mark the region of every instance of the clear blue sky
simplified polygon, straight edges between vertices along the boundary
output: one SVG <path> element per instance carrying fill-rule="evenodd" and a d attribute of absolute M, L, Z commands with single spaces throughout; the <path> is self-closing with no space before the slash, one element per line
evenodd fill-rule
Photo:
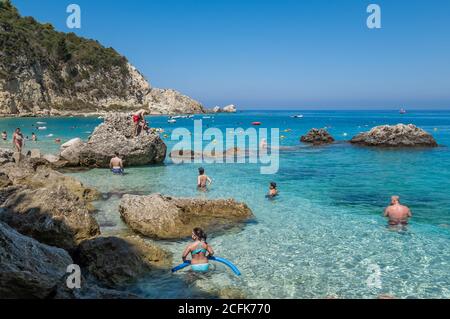
<path fill-rule="evenodd" d="M 74 31 L 79 35 L 96 39 L 104 45 L 113 47 L 139 69 L 155 87 L 174 88 L 197 99 L 207 106 L 221 105 L 233 103 L 242 108 L 398 108 L 402 106 L 409 108 L 450 108 L 450 0 L 270 0 L 126 0 L 12 0 L 23 15 L 30 15 L 42 22 L 51 22 L 59 31 L 73 31 L 66 27 L 66 8 L 71 2 L 80 5 L 82 10 L 82 28 Z M 366 25 L 366 8 L 371 3 L 380 4 L 382 11 L 382 30 L 369 30 Z"/>

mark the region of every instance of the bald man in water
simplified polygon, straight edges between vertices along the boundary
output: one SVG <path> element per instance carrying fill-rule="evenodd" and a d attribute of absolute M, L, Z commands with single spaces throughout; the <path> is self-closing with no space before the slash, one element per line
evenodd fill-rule
<path fill-rule="evenodd" d="M 398 196 L 392 196 L 391 199 L 391 205 L 386 208 L 384 214 L 385 217 L 389 218 L 389 224 L 392 225 L 405 225 L 408 223 L 408 219 L 412 217 L 412 213 L 408 207 L 400 204 L 400 197 Z"/>

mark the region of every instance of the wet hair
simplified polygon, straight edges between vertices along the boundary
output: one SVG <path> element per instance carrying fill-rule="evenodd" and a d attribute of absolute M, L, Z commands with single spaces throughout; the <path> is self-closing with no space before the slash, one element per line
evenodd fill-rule
<path fill-rule="evenodd" d="M 202 167 L 201 166 L 198 170 L 200 175 L 203 175 L 205 173 L 205 169 Z"/>
<path fill-rule="evenodd" d="M 1 132 L 4 134 L 6 134 L 6 131 Z"/>
<path fill-rule="evenodd" d="M 119 153 L 117 152 L 116 152 L 113 154 L 117 157 L 119 157 Z"/>
<path fill-rule="evenodd" d="M 207 234 L 202 230 L 204 229 L 202 229 L 198 227 L 197 227 L 193 229 L 193 234 L 200 240 L 205 242 L 206 244 Z"/>
<path fill-rule="evenodd" d="M 276 188 L 277 188 L 277 184 L 275 182 L 271 182 L 270 185 L 271 187 Z"/>

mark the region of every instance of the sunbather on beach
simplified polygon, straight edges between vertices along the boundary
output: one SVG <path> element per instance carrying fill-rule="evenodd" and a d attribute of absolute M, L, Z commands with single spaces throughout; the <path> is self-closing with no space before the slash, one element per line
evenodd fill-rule
<path fill-rule="evenodd" d="M 111 171 L 115 174 L 122 174 L 124 173 L 123 162 L 118 153 L 115 153 L 115 156 L 111 159 L 110 164 Z"/>
<path fill-rule="evenodd" d="M 410 210 L 407 206 L 405 206 L 400 204 L 400 197 L 398 196 L 392 196 L 391 199 L 391 204 L 385 209 L 384 216 L 388 218 L 389 220 L 389 225 L 395 226 L 396 225 L 405 225 L 408 223 L 408 219 L 413 216 Z"/>
<path fill-rule="evenodd" d="M 211 178 L 206 175 L 205 172 L 204 168 L 200 167 L 202 168 L 199 168 L 199 174 L 197 184 L 198 189 L 201 190 L 205 190 L 207 189 L 207 185 L 211 185 L 212 183 L 212 182 Z"/>
<path fill-rule="evenodd" d="M 207 234 L 200 228 L 194 228 L 192 233 L 192 237 L 193 243 L 188 245 L 185 249 L 182 256 L 183 262 L 187 261 L 187 256 L 191 253 L 191 270 L 198 272 L 206 272 L 209 268 L 208 257 L 214 255 L 214 251 L 212 247 L 206 242 Z"/>

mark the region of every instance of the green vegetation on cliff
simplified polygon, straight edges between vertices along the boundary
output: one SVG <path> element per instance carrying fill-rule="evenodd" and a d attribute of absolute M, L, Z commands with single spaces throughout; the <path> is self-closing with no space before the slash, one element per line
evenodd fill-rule
<path fill-rule="evenodd" d="M 82 65 L 87 67 L 94 71 L 108 70 L 114 67 L 119 68 L 125 76 L 128 72 L 126 58 L 117 53 L 113 48 L 104 48 L 101 44 L 94 40 L 90 40 L 79 37 L 73 33 L 64 33 L 55 31 L 52 25 L 48 23 L 44 24 L 39 23 L 32 17 L 21 17 L 15 7 L 11 4 L 10 0 L 0 0 L 0 50 L 3 56 L 0 63 L 2 71 L 0 76 L 6 76 L 14 73 L 15 62 L 22 56 L 27 56 L 38 62 L 42 66 L 57 72 L 61 65 L 67 65 L 70 75 L 67 80 L 75 82 L 87 78 L 89 74 L 85 72 L 80 72 L 73 66 L 78 65 Z"/>

